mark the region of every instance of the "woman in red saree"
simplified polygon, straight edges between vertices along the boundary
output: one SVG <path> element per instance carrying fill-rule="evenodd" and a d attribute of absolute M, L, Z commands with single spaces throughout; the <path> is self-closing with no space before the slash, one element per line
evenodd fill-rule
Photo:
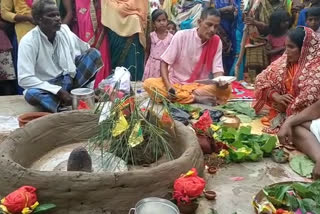
<path fill-rule="evenodd" d="M 280 127 L 288 116 L 296 114 L 300 112 L 315 102 L 320 98 L 320 41 L 312 29 L 305 27 L 299 27 L 289 33 L 286 43 L 286 52 L 279 59 L 275 61 L 265 70 L 257 76 L 255 84 L 255 91 L 257 102 L 254 107 L 257 113 L 267 104 L 271 109 L 268 118 L 261 121 L 266 125 L 270 126 L 264 130 L 265 132 L 274 133 L 278 132 Z"/>
<path fill-rule="evenodd" d="M 100 52 L 104 63 L 104 67 L 97 73 L 94 86 L 96 88 L 101 81 L 107 77 L 108 77 L 111 72 L 111 62 L 109 50 L 109 42 L 108 37 L 105 31 L 104 27 L 101 22 L 101 6 L 100 1 L 96 0 L 75 0 L 75 7 L 78 25 L 78 36 L 84 41 L 89 43 L 91 47 L 97 48 Z"/>

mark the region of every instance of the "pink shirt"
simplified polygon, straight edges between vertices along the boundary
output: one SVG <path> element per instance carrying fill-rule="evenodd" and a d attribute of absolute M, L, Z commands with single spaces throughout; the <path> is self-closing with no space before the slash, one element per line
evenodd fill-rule
<path fill-rule="evenodd" d="M 199 60 L 202 52 L 203 45 L 199 36 L 198 37 L 197 28 L 192 29 L 182 30 L 177 32 L 174 36 L 169 46 L 166 51 L 162 54 L 161 59 L 169 65 L 169 79 L 172 84 L 178 83 L 181 84 L 186 84 L 192 73 L 195 66 Z M 218 48 L 216 54 L 213 61 L 213 68 L 212 73 L 217 73 L 224 72 L 222 60 L 222 44 L 221 39 Z M 200 77 L 200 79 L 208 79 L 208 75 L 204 72 Z"/>

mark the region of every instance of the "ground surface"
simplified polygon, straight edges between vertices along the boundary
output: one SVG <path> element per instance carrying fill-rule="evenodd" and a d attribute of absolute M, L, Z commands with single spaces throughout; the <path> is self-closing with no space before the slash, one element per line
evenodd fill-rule
<path fill-rule="evenodd" d="M 287 164 L 282 165 L 274 163 L 269 159 L 265 159 L 261 162 L 253 163 L 231 164 L 224 168 L 220 169 L 216 175 L 211 175 L 205 172 L 205 177 L 207 181 L 207 190 L 213 190 L 217 192 L 217 200 L 214 202 L 210 202 L 205 199 L 200 199 L 200 205 L 197 211 L 197 214 L 211 214 L 210 208 L 213 208 L 217 210 L 219 214 L 233 214 L 235 211 L 238 214 L 253 214 L 255 213 L 252 207 L 251 203 L 253 196 L 265 186 L 276 182 L 297 180 L 301 181 L 305 180 L 294 173 Z M 16 116 L 23 113 L 38 110 L 24 102 L 23 96 L 0 96 L 0 116 Z M 261 129 L 258 121 L 255 121 L 254 125 L 254 131 L 258 133 Z M 0 131 L 0 144 L 7 134 Z M 243 180 L 239 181 L 232 181 L 233 177 L 243 177 Z"/>

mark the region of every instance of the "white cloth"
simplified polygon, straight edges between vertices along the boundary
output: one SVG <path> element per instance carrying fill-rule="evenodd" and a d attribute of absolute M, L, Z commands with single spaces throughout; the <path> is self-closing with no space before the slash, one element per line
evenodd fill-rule
<path fill-rule="evenodd" d="M 68 74 L 72 77 L 74 77 L 76 73 L 75 58 L 83 53 L 91 47 L 86 43 L 80 39 L 73 33 L 70 30 L 67 25 L 62 25 L 60 30 L 56 34 L 56 36 L 52 44 L 48 39 L 47 36 L 42 32 L 38 26 L 33 29 L 24 36 L 19 44 L 18 57 L 18 84 L 25 89 L 32 88 L 36 88 L 48 91 L 55 94 L 62 88 L 56 85 L 51 84 L 47 81 L 51 80 L 62 74 Z"/>
<path fill-rule="evenodd" d="M 316 119 L 318 120 L 313 120 L 310 126 L 310 130 L 316 137 L 319 143 L 320 143 L 320 119 Z"/>

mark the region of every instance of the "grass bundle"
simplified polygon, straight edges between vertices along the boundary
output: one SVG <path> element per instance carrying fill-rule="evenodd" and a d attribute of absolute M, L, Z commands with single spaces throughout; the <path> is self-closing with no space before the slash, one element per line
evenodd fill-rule
<path fill-rule="evenodd" d="M 150 164 L 158 161 L 160 157 L 165 156 L 169 159 L 173 159 L 170 144 L 171 137 L 163 127 L 160 117 L 162 111 L 167 108 L 167 101 L 161 95 L 156 93 L 157 98 L 162 100 L 165 105 L 159 109 L 159 105 L 155 105 L 154 101 L 150 100 L 146 103 L 146 101 L 137 101 L 133 92 L 129 95 L 122 99 L 114 98 L 117 93 L 119 84 L 118 83 L 111 92 L 105 94 L 101 99 L 102 100 L 94 113 L 101 114 L 103 108 L 109 103 L 111 106 L 106 120 L 102 121 L 99 125 L 99 133 L 89 141 L 89 151 L 99 149 L 101 153 L 102 166 L 107 167 L 116 160 L 115 156 L 119 157 L 128 164 L 137 165 Z M 105 155 L 106 152 L 114 154 L 116 156 Z"/>

